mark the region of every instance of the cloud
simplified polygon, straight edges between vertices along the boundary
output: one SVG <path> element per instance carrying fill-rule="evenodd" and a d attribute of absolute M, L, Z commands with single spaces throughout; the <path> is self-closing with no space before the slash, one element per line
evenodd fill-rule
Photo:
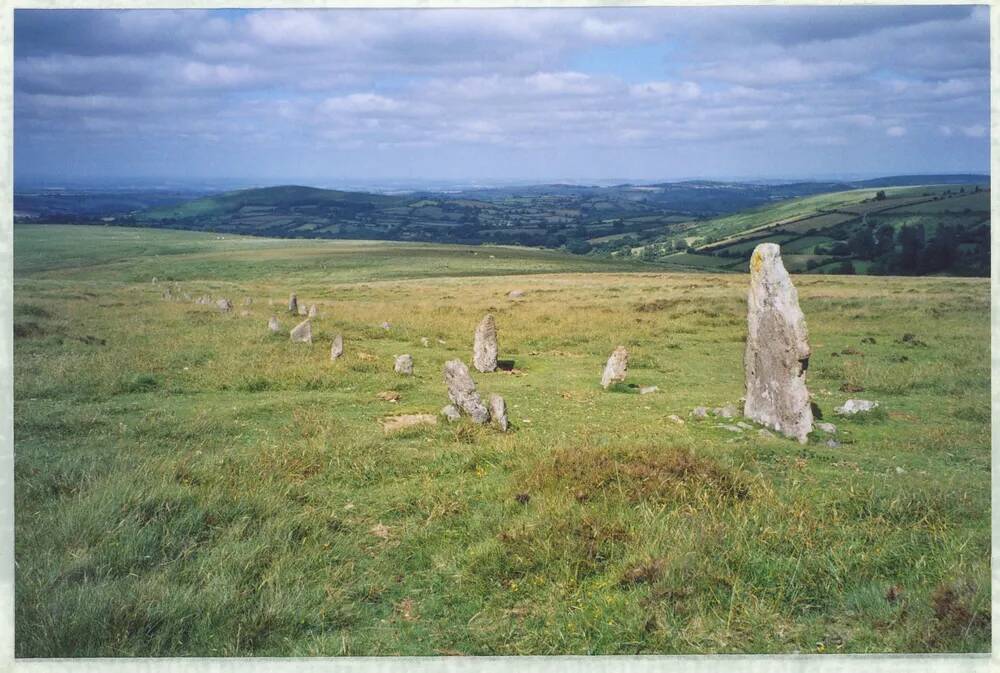
<path fill-rule="evenodd" d="M 318 172 L 330 157 L 353 151 L 351 166 L 363 171 L 365 151 L 377 151 L 387 167 L 420 160 L 431 170 L 477 171 L 505 161 L 512 172 L 563 166 L 567 172 L 609 170 L 612 165 L 668 172 L 740 161 L 752 167 L 787 155 L 786 170 L 829 162 L 890 160 L 895 152 L 926 152 L 928 164 L 951 152 L 985 161 L 988 156 L 989 98 L 988 12 L 978 7 L 855 7 L 783 7 L 399 10 L 103 11 L 17 10 L 15 14 L 15 117 L 18 166 L 60 166 L 60 152 L 131 143 L 129 153 L 169 167 L 205 154 L 201 142 L 214 146 L 214 170 L 246 171 L 245 151 L 274 166 L 312 156 Z M 804 144 L 812 147 L 808 161 L 799 150 Z"/>

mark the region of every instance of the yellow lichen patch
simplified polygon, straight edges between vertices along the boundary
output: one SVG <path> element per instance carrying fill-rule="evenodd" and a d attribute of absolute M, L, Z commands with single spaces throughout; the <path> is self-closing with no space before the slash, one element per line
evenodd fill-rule
<path fill-rule="evenodd" d="M 750 264 L 751 271 L 755 273 L 760 271 L 761 267 L 763 263 L 762 256 L 759 251 L 760 250 L 755 250 L 752 256 Z"/>

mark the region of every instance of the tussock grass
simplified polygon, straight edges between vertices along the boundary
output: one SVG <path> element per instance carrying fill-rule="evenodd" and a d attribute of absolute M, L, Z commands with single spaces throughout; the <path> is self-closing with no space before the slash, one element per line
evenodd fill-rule
<path fill-rule="evenodd" d="M 44 229 L 19 226 L 15 234 L 16 645 L 18 656 L 698 653 L 703 652 L 979 652 L 989 648 L 989 287 L 983 280 L 796 276 L 813 346 L 808 383 L 824 419 L 838 424 L 836 449 L 818 432 L 808 444 L 729 431 L 688 416 L 692 407 L 736 404 L 742 394 L 745 281 L 742 276 L 629 273 L 576 258 L 500 247 L 475 257 L 466 247 L 279 241 L 107 228 Z M 502 359 L 513 360 L 512 371 L 473 375 L 481 391 L 505 396 L 514 432 L 444 421 L 384 435 L 380 421 L 396 414 L 436 413 L 447 401 L 440 375 L 445 360 L 471 357 L 472 331 L 487 310 L 497 315 Z M 283 310 L 290 291 L 320 307 L 311 347 L 268 333 L 265 322 L 276 314 L 286 331 L 301 320 Z M 620 342 L 630 347 L 629 380 L 616 392 L 598 386 L 605 359 Z M 832 411 L 851 396 L 879 400 L 878 418 L 838 418 Z M 392 358 L 408 351 L 416 360 L 413 378 L 394 375 Z M 182 297 L 229 297 L 235 306 L 229 315 Z M 346 354 L 330 362 L 330 339 L 342 332 Z M 631 385 L 657 385 L 660 392 L 639 396 Z M 385 390 L 400 394 L 396 404 L 378 399 Z M 516 303 L 505 297 L 515 287 L 527 292 Z M 176 300 L 162 299 L 166 278 Z"/>

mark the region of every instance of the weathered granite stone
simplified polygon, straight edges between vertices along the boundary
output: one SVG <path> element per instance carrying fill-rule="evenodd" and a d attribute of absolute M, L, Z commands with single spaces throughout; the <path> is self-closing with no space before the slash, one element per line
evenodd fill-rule
<path fill-rule="evenodd" d="M 216 303 L 217 308 L 222 312 L 228 312 L 232 310 L 233 306 L 231 301 L 225 298 L 220 298 Z"/>
<path fill-rule="evenodd" d="M 736 408 L 732 405 L 727 405 L 720 408 L 713 409 L 713 414 L 722 418 L 727 419 L 732 419 L 736 417 L 737 413 Z"/>
<path fill-rule="evenodd" d="M 399 374 L 408 375 L 413 375 L 413 357 L 409 354 L 403 354 L 395 357 L 394 371 Z"/>
<path fill-rule="evenodd" d="M 297 325 L 290 331 L 291 342 L 307 343 L 312 343 L 311 325 L 310 320 L 306 319 Z"/>
<path fill-rule="evenodd" d="M 836 426 L 834 424 L 825 422 L 816 422 L 816 427 L 822 431 L 828 434 L 836 434 L 837 430 Z"/>
<path fill-rule="evenodd" d="M 276 316 L 272 316 L 268 322 L 268 326 L 269 330 L 273 333 L 277 333 L 281 330 L 281 326 Z"/>
<path fill-rule="evenodd" d="M 842 406 L 835 409 L 835 413 L 839 415 L 854 415 L 854 414 L 870 412 L 879 406 L 879 402 L 859 399 L 849 399 Z"/>
<path fill-rule="evenodd" d="M 251 306 L 253 303 L 253 299 L 249 296 L 244 298 L 243 303 L 244 306 Z"/>
<path fill-rule="evenodd" d="M 491 314 L 487 314 L 476 328 L 474 339 L 473 362 L 476 369 L 481 372 L 492 372 L 497 369 L 498 347 L 496 327 L 494 318 Z"/>
<path fill-rule="evenodd" d="M 707 407 L 700 406 L 702 407 L 697 407 L 692 410 L 691 415 L 697 418 L 707 418 L 709 414 Z"/>
<path fill-rule="evenodd" d="M 461 416 L 459 409 L 455 405 L 449 404 L 442 408 L 441 414 L 444 415 L 449 422 L 453 422 L 459 420 Z"/>
<path fill-rule="evenodd" d="M 658 386 L 644 386 L 639 389 L 640 395 L 644 395 L 658 392 Z"/>
<path fill-rule="evenodd" d="M 318 309 L 316 304 L 311 304 L 308 310 L 308 314 L 307 314 L 309 318 L 314 318 L 318 316 Z"/>
<path fill-rule="evenodd" d="M 619 383 L 624 381 L 627 375 L 628 357 L 627 349 L 623 346 L 618 346 L 613 352 L 607 362 L 602 377 L 601 383 L 602 387 L 606 389 L 615 383 Z"/>
<path fill-rule="evenodd" d="M 308 310 L 305 304 L 299 304 L 298 307 L 298 315 L 308 317 Z"/>
<path fill-rule="evenodd" d="M 508 293 L 508 298 L 514 299 L 523 297 L 525 293 L 524 291 L 519 289 L 515 289 Z"/>
<path fill-rule="evenodd" d="M 335 360 L 342 356 L 343 352 L 343 340 L 342 335 L 337 334 L 334 338 L 331 345 L 330 360 Z"/>
<path fill-rule="evenodd" d="M 476 391 L 476 386 L 465 364 L 458 360 L 452 360 L 445 363 L 444 370 L 444 380 L 447 387 L 449 399 L 462 411 L 468 415 L 475 423 L 483 424 L 489 421 L 489 412 Z"/>
<path fill-rule="evenodd" d="M 426 348 L 429 347 L 429 341 L 427 337 L 421 337 L 420 341 L 421 341 L 422 346 Z"/>
<path fill-rule="evenodd" d="M 288 311 L 293 314 L 298 314 L 299 310 L 298 305 L 297 295 L 295 293 L 291 293 L 288 303 Z"/>
<path fill-rule="evenodd" d="M 744 359 L 746 386 L 744 416 L 804 444 L 814 422 L 805 378 L 810 352 L 806 323 L 798 302 L 797 293 L 781 260 L 779 245 L 764 242 L 756 247 L 750 261 L 750 287 L 748 299 L 748 332 Z"/>
<path fill-rule="evenodd" d="M 504 398 L 497 394 L 490 394 L 490 414 L 494 423 L 498 426 L 501 431 L 507 432 L 509 426 L 509 422 Z"/>

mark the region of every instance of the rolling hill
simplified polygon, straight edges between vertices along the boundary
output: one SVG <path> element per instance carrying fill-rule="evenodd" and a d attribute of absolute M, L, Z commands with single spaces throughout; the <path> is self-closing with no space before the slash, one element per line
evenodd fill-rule
<path fill-rule="evenodd" d="M 988 271 L 988 197 L 986 191 L 961 203 L 958 197 L 988 187 L 989 176 L 963 175 L 889 177 L 857 182 L 793 182 L 777 183 L 694 181 L 604 187 L 558 184 L 394 194 L 334 190 L 295 185 L 255 188 L 187 198 L 161 192 L 93 195 L 85 193 L 15 193 L 15 211 L 20 222 L 104 223 L 285 238 L 363 239 L 473 244 L 489 243 L 565 249 L 572 253 L 606 256 L 641 255 L 645 261 L 724 271 L 741 268 L 755 240 L 772 240 L 801 249 L 789 262 L 793 270 L 849 271 L 843 262 L 851 262 L 854 272 L 926 273 L 940 271 L 981 275 Z M 901 232 L 904 224 L 923 227 L 921 247 L 945 223 L 955 235 L 947 242 L 944 262 L 907 264 L 889 259 L 886 249 L 873 256 L 858 242 L 853 253 L 844 247 L 860 223 L 873 230 L 884 223 Z"/>

